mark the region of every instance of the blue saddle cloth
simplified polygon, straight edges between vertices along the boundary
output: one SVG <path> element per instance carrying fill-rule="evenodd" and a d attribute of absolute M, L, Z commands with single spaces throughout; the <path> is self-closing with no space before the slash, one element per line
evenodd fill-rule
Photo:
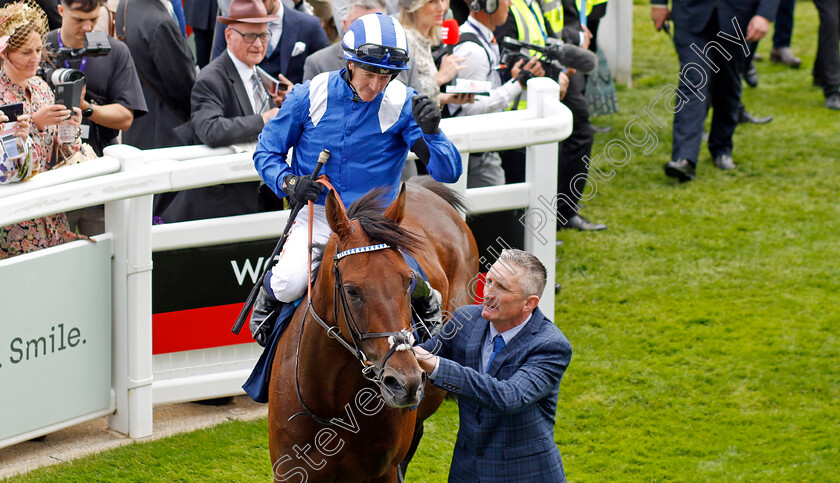
<path fill-rule="evenodd" d="M 249 378 L 242 387 L 253 400 L 260 403 L 268 403 L 268 390 L 271 368 L 279 339 L 288 326 L 302 298 L 294 302 L 283 304 L 267 343 Z M 406 251 L 400 251 L 409 267 L 416 271 L 428 282 L 428 278 L 416 259 Z M 414 288 L 412 281 L 411 291 Z"/>
<path fill-rule="evenodd" d="M 295 302 L 283 304 L 267 343 L 249 378 L 242 387 L 249 396 L 255 401 L 261 403 L 268 403 L 268 391 L 271 368 L 280 336 L 288 326 L 301 299 Z"/>

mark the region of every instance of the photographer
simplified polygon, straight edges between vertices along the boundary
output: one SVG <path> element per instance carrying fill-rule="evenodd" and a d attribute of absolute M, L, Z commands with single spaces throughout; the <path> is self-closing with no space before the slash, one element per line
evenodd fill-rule
<path fill-rule="evenodd" d="M 569 228 L 585 231 L 605 230 L 606 225 L 589 221 L 578 213 L 580 195 L 584 192 L 589 158 L 594 140 L 594 132 L 589 121 L 589 112 L 584 93 L 585 81 L 583 74 L 568 69 L 569 87 L 561 101 L 573 112 L 573 123 L 572 134 L 562 142 L 558 158 L 558 175 L 556 216 L 558 229 Z M 569 43 L 587 48 L 589 36 L 587 31 L 576 29 L 578 15 L 574 0 L 562 0 L 562 11 L 555 1 L 555 7 L 544 15 L 539 0 L 512 0 L 511 13 L 506 23 L 496 28 L 494 32 L 497 38 L 509 37 L 541 46 L 545 46 L 550 38 L 562 39 Z M 524 152 L 508 151 L 510 158 L 504 160 L 506 172 L 510 178 L 509 168 L 514 171 L 514 181 L 524 180 Z"/>
<path fill-rule="evenodd" d="M 110 36 L 106 37 L 110 45 L 110 51 L 79 57 L 70 54 L 70 50 L 77 52 L 85 46 L 85 35 L 92 31 L 99 18 L 101 2 L 97 0 L 61 0 L 58 10 L 63 20 L 61 28 L 48 33 L 46 40 L 48 47 L 55 47 L 53 67 L 82 70 L 86 77 L 86 94 L 79 104 L 83 114 L 82 140 L 92 147 L 98 156 L 102 156 L 104 147 L 116 143 L 120 131 L 128 130 L 136 117 L 146 114 L 146 104 L 132 57 L 126 45 Z"/>
<path fill-rule="evenodd" d="M 454 48 L 453 53 L 457 56 L 465 58 L 464 67 L 458 74 L 458 78 L 470 80 L 489 81 L 491 85 L 489 96 L 477 96 L 474 103 L 458 106 L 452 105 L 448 106 L 452 116 L 481 114 L 504 111 L 526 88 L 528 78 L 545 76 L 545 70 L 536 58 L 518 60 L 511 68 L 511 79 L 503 84 L 500 72 L 501 56 L 499 46 L 493 35 L 493 29 L 505 23 L 509 15 L 510 0 L 474 0 L 469 3 L 470 15 L 460 29 L 460 41 Z M 470 153 L 468 172 L 468 188 L 505 184 L 505 175 L 498 152 Z M 568 79 L 562 74 L 561 84 Z"/>

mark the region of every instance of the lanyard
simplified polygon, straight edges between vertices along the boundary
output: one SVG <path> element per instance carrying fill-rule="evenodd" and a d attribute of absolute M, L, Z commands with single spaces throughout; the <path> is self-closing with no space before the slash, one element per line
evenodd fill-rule
<path fill-rule="evenodd" d="M 582 26 L 587 26 L 587 13 L 586 15 L 587 7 L 587 0 L 582 0 L 580 9 L 579 14 L 579 19 Z"/>
<path fill-rule="evenodd" d="M 84 73 L 87 62 L 87 56 L 83 56 L 79 70 Z M 58 40 L 58 44 L 60 48 L 64 48 L 63 42 L 61 38 L 61 34 L 60 29 L 57 36 Z M 70 69 L 71 67 L 68 60 L 64 60 L 64 67 Z"/>
<path fill-rule="evenodd" d="M 485 35 L 482 32 L 479 24 L 474 21 L 472 17 L 468 17 L 467 20 L 471 25 L 477 34 L 485 44 L 488 51 L 491 55 L 490 56 L 496 64 L 496 66 L 491 65 L 491 70 L 495 68 L 499 63 L 501 59 L 496 59 L 499 55 L 496 49 L 493 49 L 493 42 L 487 39 Z M 491 39 L 495 41 L 495 38 Z"/>
<path fill-rule="evenodd" d="M 542 23 L 540 22 L 540 18 L 535 11 L 533 7 L 533 1 L 529 3 L 528 4 L 529 10 L 530 10 L 534 17 L 537 24 L 540 29 L 541 33 L 543 37 L 543 41 L 544 43 L 547 39 L 547 34 L 543 27 Z"/>

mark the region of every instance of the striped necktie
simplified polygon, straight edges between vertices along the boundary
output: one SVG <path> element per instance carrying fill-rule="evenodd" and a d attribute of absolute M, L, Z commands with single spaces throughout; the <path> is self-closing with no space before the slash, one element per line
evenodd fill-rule
<path fill-rule="evenodd" d="M 493 350 L 488 360 L 487 365 L 485 369 L 485 373 L 487 373 L 492 363 L 496 356 L 506 345 L 504 340 L 502 336 L 499 334 L 494 337 L 493 342 Z"/>
<path fill-rule="evenodd" d="M 255 114 L 261 114 L 269 110 L 269 100 L 268 95 L 261 80 L 255 71 L 251 77 L 254 98 Z"/>

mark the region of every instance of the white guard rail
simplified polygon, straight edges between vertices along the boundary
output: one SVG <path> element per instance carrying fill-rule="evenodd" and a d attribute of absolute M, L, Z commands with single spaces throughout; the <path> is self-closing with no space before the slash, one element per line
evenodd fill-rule
<path fill-rule="evenodd" d="M 48 288 L 51 274 L 48 263 L 67 264 L 61 259 L 46 259 L 66 253 L 78 259 L 75 251 L 93 246 L 109 247 L 104 256 L 110 258 L 110 297 L 93 297 L 84 306 L 99 305 L 110 311 L 110 345 L 99 352 L 111 355 L 110 372 L 90 377 L 109 378 L 96 403 L 71 415 L 62 415 L 46 422 L 36 409 L 27 414 L 13 414 L 0 409 L 0 428 L 8 417 L 30 420 L 12 435 L 0 431 L 0 448 L 109 413 L 109 427 L 135 438 L 152 434 L 152 408 L 155 404 L 202 399 L 242 393 L 241 387 L 262 350 L 254 342 L 153 354 L 152 258 L 191 249 L 262 240 L 273 246 L 289 214 L 284 211 L 152 226 L 152 195 L 218 184 L 259 180 L 249 150 L 235 147 L 215 149 L 198 146 L 141 151 L 126 145 L 107 147 L 105 158 L 41 174 L 26 183 L 0 186 L 0 227 L 54 213 L 104 204 L 106 233 L 97 244 L 81 241 L 0 261 L 0 286 L 14 285 L 13 273 Z M 571 134 L 572 115 L 558 100 L 559 87 L 551 80 L 541 78 L 528 81 L 528 108 L 524 110 L 443 120 L 440 127 L 461 152 L 466 173 L 468 153 L 526 147 L 526 183 L 466 190 L 466 175 L 452 186 L 465 195 L 473 214 L 527 208 L 524 218 L 525 248 L 540 258 L 548 270 L 548 287 L 539 306 L 546 314 L 554 313 L 555 247 L 555 220 L 545 201 L 555 199 L 558 142 Z M 69 364 L 61 359 L 63 352 L 49 351 L 50 335 L 57 334 L 57 316 L 41 313 L 38 304 L 44 304 L 44 293 L 34 293 L 24 320 L 8 320 L 8 312 L 0 316 L 0 385 L 4 394 L 25 394 L 33 386 L 6 387 L 28 374 L 23 364 Z M 86 350 L 92 345 L 92 337 L 68 322 L 59 338 Z M 241 286 L 251 287 L 265 259 L 234 265 Z M 86 275 L 81 268 L 61 284 L 86 286 Z M 47 396 L 33 396 L 43 404 L 61 405 L 63 395 L 52 393 Z M 61 305 L 61 289 L 51 294 L 49 304 Z M 27 333 L 20 336 L 4 331 L 7 326 Z M 8 307 L 13 301 L 0 299 L 0 306 Z M 180 337 L 192 338 L 190 330 L 184 330 Z M 233 325 L 235 314 L 224 326 Z M 10 368 L 9 357 L 18 362 Z M 491 264 L 482 262 L 483 271 Z"/>

